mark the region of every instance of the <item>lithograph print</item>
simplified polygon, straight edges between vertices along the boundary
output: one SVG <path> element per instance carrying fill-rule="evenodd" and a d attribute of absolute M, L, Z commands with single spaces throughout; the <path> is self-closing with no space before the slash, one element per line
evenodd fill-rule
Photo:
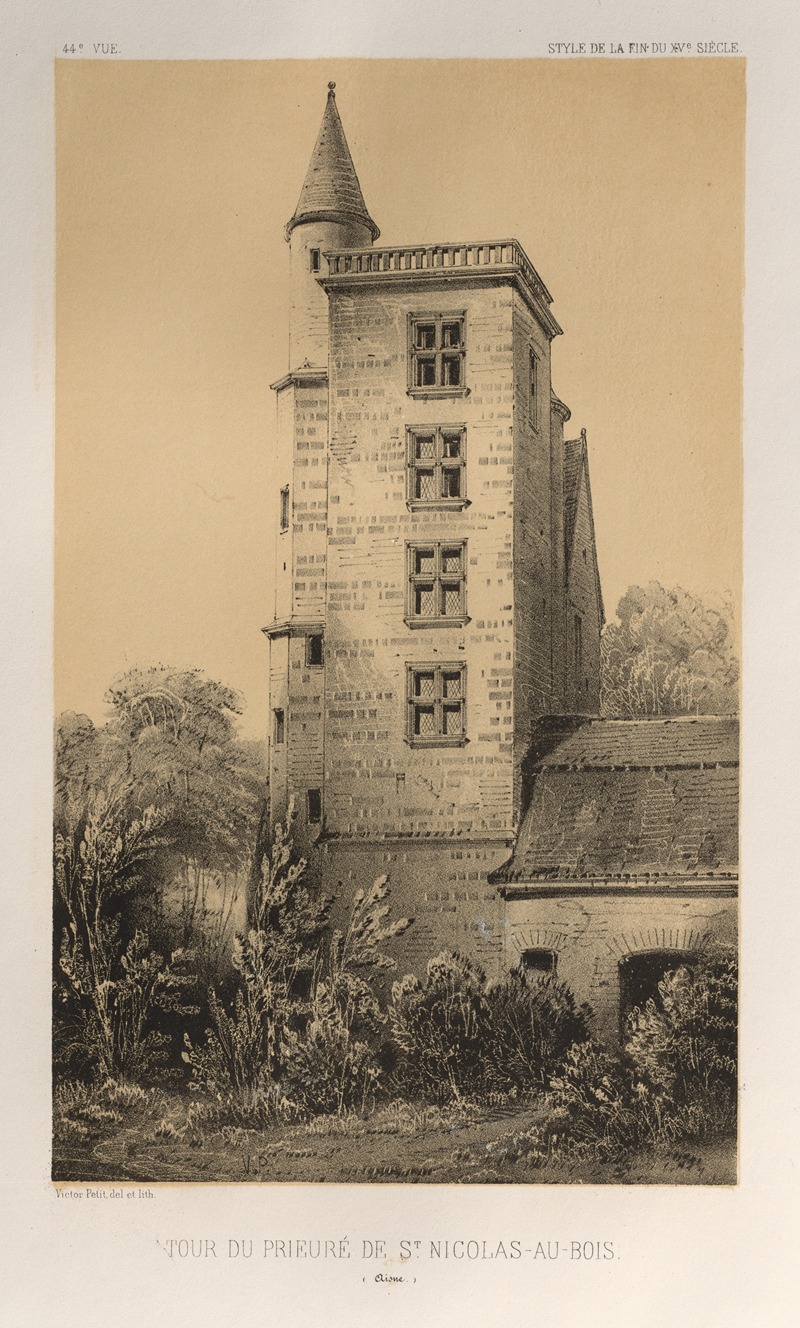
<path fill-rule="evenodd" d="M 60 1182 L 283 1182 L 735 1185 L 737 1177 L 737 985 L 744 61 L 733 60 L 57 62 L 56 724 L 53 931 L 53 1179 Z"/>

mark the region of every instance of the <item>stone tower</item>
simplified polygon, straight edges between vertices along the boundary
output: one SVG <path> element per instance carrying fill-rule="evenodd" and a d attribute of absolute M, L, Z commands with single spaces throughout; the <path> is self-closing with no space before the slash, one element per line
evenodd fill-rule
<path fill-rule="evenodd" d="M 269 625 L 271 710 L 270 779 L 272 819 L 284 819 L 290 798 L 296 807 L 295 837 L 326 885 L 341 894 L 388 872 L 399 908 L 418 918 L 409 943 L 425 957 L 444 944 L 490 956 L 498 947 L 496 896 L 485 877 L 508 856 L 522 812 L 522 767 L 538 717 L 569 712 L 596 713 L 599 699 L 600 600 L 584 438 L 564 441 L 569 411 L 551 390 L 551 342 L 560 333 L 547 288 L 516 239 L 373 248 L 379 233 L 367 210 L 330 86 L 322 125 L 298 204 L 286 231 L 291 257 L 290 369 L 274 386 L 277 395 L 274 617 Z"/>

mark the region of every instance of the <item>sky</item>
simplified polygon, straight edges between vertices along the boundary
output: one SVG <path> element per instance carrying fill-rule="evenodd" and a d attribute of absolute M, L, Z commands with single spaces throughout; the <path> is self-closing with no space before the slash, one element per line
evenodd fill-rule
<path fill-rule="evenodd" d="M 738 595 L 741 581 L 741 348 L 744 68 L 740 60 L 664 61 L 58 61 L 56 67 L 56 428 L 55 703 L 103 720 L 105 689 L 115 676 L 137 663 L 197 667 L 244 693 L 243 733 L 262 737 L 267 715 L 267 643 L 260 629 L 269 619 L 275 401 L 269 386 L 288 366 L 288 250 L 282 230 L 297 202 L 331 80 L 368 209 L 382 231 L 379 245 L 518 237 L 549 288 L 563 334 L 553 346 L 553 386 L 572 411 L 568 435 L 587 429 L 601 582 L 609 618 L 628 585 L 656 579 L 704 595 Z"/>

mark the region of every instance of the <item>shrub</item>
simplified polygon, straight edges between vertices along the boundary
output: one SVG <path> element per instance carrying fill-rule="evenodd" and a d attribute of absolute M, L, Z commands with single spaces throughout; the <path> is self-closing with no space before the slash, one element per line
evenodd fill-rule
<path fill-rule="evenodd" d="M 287 1047 L 287 1090 L 290 1099 L 309 1115 L 324 1114 L 343 1115 L 352 1111 L 365 1113 L 373 1107 L 381 1071 L 373 1049 L 368 1043 L 356 1037 L 348 1024 L 343 1011 L 325 985 L 321 984 L 315 998 L 311 1017 L 302 1034 L 290 1030 Z"/>
<path fill-rule="evenodd" d="M 487 1049 L 487 1079 L 495 1075 L 499 1091 L 543 1089 L 562 1062 L 571 1045 L 588 1037 L 589 1007 L 578 1007 L 569 986 L 548 977 L 530 977 L 515 969 L 502 981 L 489 987 L 486 994 L 490 1019 L 489 1042 Z"/>
<path fill-rule="evenodd" d="M 61 1063 L 81 1064 L 104 1079 L 142 1075 L 158 1061 L 170 1037 L 157 1027 L 159 1013 L 191 1010 L 184 1000 L 194 981 L 189 954 L 176 950 L 168 960 L 150 948 L 148 933 L 139 928 L 126 938 L 120 915 L 138 882 L 140 869 L 159 844 L 158 834 L 163 818 L 154 808 L 148 808 L 140 818 L 126 822 L 120 808 L 103 793 L 92 795 L 82 815 L 68 824 L 66 833 L 55 835 L 54 874 L 57 903 L 67 921 L 58 951 L 56 1057 Z"/>
<path fill-rule="evenodd" d="M 192 1087 L 207 1091 L 219 1101 L 235 1103 L 243 1112 L 252 1112 L 272 1096 L 281 1065 L 281 1053 L 291 1019 L 297 1017 L 318 959 L 328 910 L 328 901 L 314 898 L 303 882 L 306 861 L 293 859 L 290 810 L 286 828 L 277 826 L 271 850 L 263 856 L 260 877 L 250 903 L 251 928 L 246 935 L 234 937 L 232 960 L 238 982 L 232 1002 L 228 1007 L 213 986 L 209 990 L 208 1000 L 211 1023 L 197 1046 L 185 1032 L 183 1059 L 191 1067 Z"/>
<path fill-rule="evenodd" d="M 549 978 L 532 978 L 515 971 L 500 982 L 489 984 L 481 967 L 461 955 L 443 952 L 428 963 L 425 981 L 409 974 L 393 986 L 391 1014 L 393 1034 L 399 1053 L 395 1076 L 405 1091 L 433 1102 L 470 1097 L 492 1102 L 543 1089 L 575 1039 L 586 1038 L 588 1009 L 577 1007 L 568 987 Z"/>
<path fill-rule="evenodd" d="M 193 1085 L 251 1115 L 277 1101 L 308 1113 L 365 1110 L 372 1105 L 380 1068 L 371 1042 L 386 1021 L 370 982 L 376 971 L 392 967 L 394 962 L 380 947 L 410 926 L 408 919 L 390 922 L 386 877 L 378 878 L 369 890 L 356 892 L 346 928 L 334 930 L 325 945 L 330 901 L 317 899 L 303 884 L 305 861 L 293 861 L 289 822 L 285 831 L 278 826 L 271 852 L 264 857 L 261 879 L 250 905 L 251 931 L 235 940 L 233 962 L 239 984 L 229 1007 L 212 987 L 209 996 L 211 1025 L 197 1046 L 186 1033 L 184 1059 L 191 1067 Z"/>
<path fill-rule="evenodd" d="M 627 1050 L 639 1079 L 661 1103 L 666 1116 L 682 1119 L 687 1132 L 729 1131 L 735 1127 L 737 1080 L 737 956 L 733 948 L 720 948 L 703 955 L 693 970 L 683 966 L 665 976 L 659 985 L 661 1009 L 652 999 L 630 1016 Z"/>
<path fill-rule="evenodd" d="M 629 1064 L 623 1056 L 588 1040 L 574 1045 L 569 1049 L 560 1072 L 551 1082 L 551 1104 L 555 1113 L 549 1127 L 551 1141 L 557 1150 L 568 1151 L 570 1142 L 592 1146 L 598 1159 L 605 1159 L 635 1146 L 642 1137 L 646 1114 L 637 1100 Z"/>
<path fill-rule="evenodd" d="M 367 891 L 359 889 L 354 897 L 346 928 L 334 930 L 312 991 L 309 1017 L 303 1028 L 286 1030 L 284 1051 L 287 1089 L 290 1098 L 311 1114 L 342 1114 L 351 1111 L 365 1112 L 373 1108 L 382 1073 L 376 1043 L 387 1020 L 373 987 L 378 971 L 394 968 L 394 960 L 381 949 L 385 943 L 402 934 L 412 923 L 407 919 L 391 921 L 387 877 L 381 876 Z"/>
<path fill-rule="evenodd" d="M 624 1053 L 613 1053 L 587 1041 L 570 1048 L 560 1075 L 552 1080 L 551 1104 L 555 1113 L 550 1137 L 561 1150 L 576 1143 L 589 1147 L 600 1160 L 646 1144 L 673 1144 L 681 1140 L 730 1134 L 736 1124 L 737 970 L 735 950 L 720 949 L 701 957 L 693 971 L 684 966 L 665 976 L 659 985 L 661 1009 L 652 998 L 642 1010 L 635 1010 L 629 1020 L 629 1038 Z"/>
<path fill-rule="evenodd" d="M 443 952 L 428 962 L 425 981 L 409 974 L 393 984 L 390 1014 L 393 1036 L 400 1053 L 396 1076 L 405 1093 L 435 1102 L 481 1094 L 485 1086 L 485 1042 L 491 1019 L 485 992 L 486 978 L 482 969 L 466 957 L 453 953 Z"/>

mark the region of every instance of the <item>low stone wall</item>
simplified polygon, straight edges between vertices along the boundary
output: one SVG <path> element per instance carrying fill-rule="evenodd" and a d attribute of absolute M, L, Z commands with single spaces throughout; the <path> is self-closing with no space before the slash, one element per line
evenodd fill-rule
<path fill-rule="evenodd" d="M 503 923 L 506 968 L 514 967 L 525 950 L 552 950 L 556 956 L 556 975 L 569 984 L 579 1002 L 587 1002 L 594 1010 L 596 1035 L 609 1042 L 619 1037 L 621 983 L 620 966 L 628 956 L 657 951 L 695 953 L 710 940 L 726 943 L 736 942 L 738 902 L 732 887 L 726 894 L 709 894 L 711 886 L 698 883 L 679 893 L 675 890 L 592 886 L 577 894 L 574 887 L 544 895 L 505 899 Z"/>

